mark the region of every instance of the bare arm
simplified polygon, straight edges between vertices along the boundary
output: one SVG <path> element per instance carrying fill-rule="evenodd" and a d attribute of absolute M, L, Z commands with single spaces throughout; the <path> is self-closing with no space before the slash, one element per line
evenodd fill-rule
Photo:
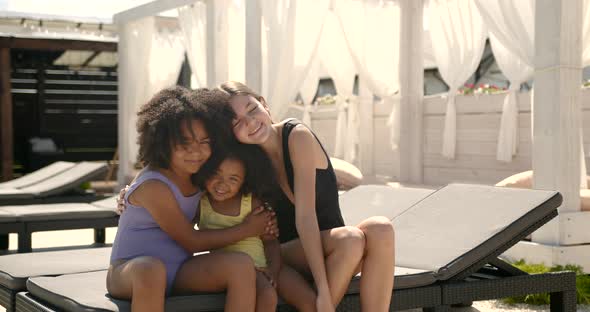
<path fill-rule="evenodd" d="M 306 128 L 302 126 L 294 128 L 289 138 L 289 151 L 293 165 L 294 177 L 294 194 L 295 204 L 296 226 L 304 251 L 305 255 L 318 290 L 320 296 L 325 295 L 330 296 L 329 286 L 327 280 L 324 256 L 315 207 L 316 169 L 315 155 L 309 150 L 314 150 L 315 139 L 310 131 Z"/>
<path fill-rule="evenodd" d="M 263 242 L 265 255 L 267 262 L 267 267 L 270 272 L 275 283 L 277 282 L 277 278 L 281 267 L 281 257 L 280 244 L 276 236 L 271 233 L 269 234 L 265 234 L 260 237 Z M 256 198 L 253 198 L 252 203 L 252 208 L 261 206 L 264 204 Z"/>
<path fill-rule="evenodd" d="M 195 230 L 193 224 L 183 214 L 173 194 L 165 184 L 156 180 L 151 180 L 144 183 L 131 194 L 132 200 L 149 211 L 151 215 L 158 224 L 166 233 L 186 250 L 192 252 L 199 252 L 223 247 L 243 239 L 247 237 L 256 236 L 263 234 L 270 221 L 270 213 L 260 210 L 256 211 L 242 223 L 236 226 L 219 230 Z"/>

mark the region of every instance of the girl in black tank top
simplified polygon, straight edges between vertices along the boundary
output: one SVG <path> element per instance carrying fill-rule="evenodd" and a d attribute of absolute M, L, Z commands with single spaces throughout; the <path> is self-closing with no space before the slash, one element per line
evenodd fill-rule
<path fill-rule="evenodd" d="M 327 154 L 313 133 L 298 121 L 288 120 L 278 123 L 272 121 L 268 106 L 263 98 L 241 83 L 228 81 L 218 88 L 227 93 L 233 113 L 231 127 L 236 138 L 241 143 L 259 145 L 267 154 L 270 159 L 269 170 L 274 170 L 280 188 L 277 192 L 280 199 L 275 206 L 280 234 L 282 261 L 278 279 L 287 286 L 278 288 L 279 294 L 285 301 L 313 305 L 298 310 L 333 311 L 344 295 L 353 276 L 361 270 L 362 274 L 360 288 L 362 311 L 388 311 L 393 288 L 394 268 L 394 245 L 393 228 L 390 220 L 384 217 L 374 217 L 352 226 L 345 226 L 339 207 L 336 178 Z M 294 271 L 313 277 L 316 289 L 312 288 Z"/>
<path fill-rule="evenodd" d="M 338 191 L 336 177 L 331 163 L 329 157 L 321 143 L 314 134 L 314 136 L 320 145 L 328 162 L 328 167 L 325 169 L 316 169 L 315 208 L 318 223 L 320 231 L 322 231 L 344 226 L 344 222 L 340 210 L 338 198 Z M 277 202 L 275 210 L 280 231 L 280 242 L 282 243 L 290 241 L 299 237 L 296 227 L 295 220 L 295 207 L 288 197 L 281 191 L 279 199 Z M 282 131 L 282 139 L 283 159 L 290 188 L 294 194 L 294 180 L 293 167 L 289 152 L 289 136 L 294 127 L 302 123 L 294 118 L 284 123 Z"/>

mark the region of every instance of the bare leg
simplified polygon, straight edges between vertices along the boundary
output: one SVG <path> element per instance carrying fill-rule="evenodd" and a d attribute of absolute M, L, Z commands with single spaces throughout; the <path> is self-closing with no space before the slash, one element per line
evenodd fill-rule
<path fill-rule="evenodd" d="M 256 272 L 256 312 L 271 312 L 276 311 L 278 300 L 277 292 L 265 275 L 261 272 Z"/>
<path fill-rule="evenodd" d="M 126 261 L 121 261 L 110 266 L 107 277 L 107 288 L 109 293 L 114 297 L 124 299 L 131 300 L 131 311 L 164 311 L 164 306 L 166 287 L 166 268 L 162 261 L 153 257 L 139 257 Z"/>
<path fill-rule="evenodd" d="M 286 302 L 295 307 L 300 312 L 316 312 L 316 300 L 317 296 L 315 291 L 311 287 L 309 283 L 296 271 L 292 268 L 285 264 L 282 264 L 277 283 L 279 296 Z"/>
<path fill-rule="evenodd" d="M 357 227 L 362 230 L 366 238 L 365 251 L 361 270 L 362 274 L 360 285 L 361 306 L 363 311 L 388 311 L 390 305 L 393 288 L 395 260 L 395 239 L 393 226 L 388 218 L 382 217 L 372 217 L 360 223 Z"/>
<path fill-rule="evenodd" d="M 327 277 L 332 299 L 335 306 L 339 303 L 346 291 L 351 280 L 361 261 L 365 247 L 365 240 L 363 232 L 357 227 L 346 226 L 320 232 L 325 259 Z M 298 271 L 304 273 L 309 273 L 309 269 L 300 239 L 297 239 L 281 245 L 281 251 L 284 262 Z"/>
<path fill-rule="evenodd" d="M 248 255 L 242 253 L 222 252 L 217 252 L 209 254 L 196 256 L 185 262 L 179 270 L 174 283 L 174 292 L 180 293 L 206 291 L 227 291 L 225 307 L 225 311 L 254 311 L 255 307 L 256 290 L 255 285 L 256 274 L 254 269 L 254 265 L 251 259 Z"/>

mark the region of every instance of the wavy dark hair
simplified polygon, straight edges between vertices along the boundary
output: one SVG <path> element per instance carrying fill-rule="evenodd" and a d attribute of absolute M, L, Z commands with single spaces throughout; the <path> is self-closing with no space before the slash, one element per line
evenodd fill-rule
<path fill-rule="evenodd" d="M 183 125 L 193 120 L 199 120 L 203 123 L 211 142 L 212 155 L 222 150 L 225 143 L 232 135 L 229 129 L 220 125 L 221 120 L 229 117 L 225 103 L 229 100 L 227 94 L 217 90 L 211 90 L 203 88 L 192 91 L 183 87 L 177 86 L 164 89 L 157 93 L 145 104 L 139 109 L 137 124 L 139 150 L 138 161 L 145 166 L 149 165 L 159 168 L 169 169 L 172 147 L 179 144 L 186 144 L 181 131 Z M 216 167 L 215 159 L 206 162 L 202 167 Z"/>
<path fill-rule="evenodd" d="M 210 157 L 215 159 L 213 162 L 219 165 L 224 159 L 235 159 L 241 162 L 245 168 L 245 178 L 240 191 L 243 194 L 251 193 L 257 198 L 273 205 L 277 199 L 277 195 L 280 190 L 275 175 L 270 159 L 260 146 L 240 143 L 234 140 L 228 144 L 224 150 Z M 197 175 L 196 183 L 201 189 L 205 189 L 205 183 L 215 172 L 215 170 L 207 170 Z"/>

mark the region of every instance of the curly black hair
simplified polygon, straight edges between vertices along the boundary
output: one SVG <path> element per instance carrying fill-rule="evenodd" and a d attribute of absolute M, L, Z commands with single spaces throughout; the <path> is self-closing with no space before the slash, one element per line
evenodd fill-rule
<path fill-rule="evenodd" d="M 204 125 L 210 140 L 212 154 L 223 149 L 223 145 L 232 137 L 231 130 L 219 125 L 226 124 L 223 119 L 231 117 L 225 104 L 228 100 L 228 96 L 222 92 L 203 88 L 192 91 L 183 87 L 177 86 L 161 90 L 149 101 L 141 107 L 138 113 L 137 128 L 139 149 L 138 160 L 145 166 L 149 165 L 159 168 L 169 168 L 172 147 L 178 144 L 186 144 L 185 140 L 182 135 L 181 128 L 184 124 L 192 120 L 200 120 Z M 207 161 L 202 167 L 215 167 L 218 165 Z"/>
<path fill-rule="evenodd" d="M 245 168 L 245 175 L 244 182 L 240 190 L 242 194 L 252 193 L 257 198 L 265 202 L 272 204 L 278 199 L 276 194 L 280 191 L 270 159 L 260 146 L 240 143 L 235 140 L 226 145 L 224 149 L 211 157 L 216 159 L 212 163 L 220 164 L 224 159 L 234 159 L 242 162 Z M 196 182 L 201 189 L 205 189 L 205 182 L 216 172 L 217 166 L 214 170 L 201 171 L 197 177 Z"/>

